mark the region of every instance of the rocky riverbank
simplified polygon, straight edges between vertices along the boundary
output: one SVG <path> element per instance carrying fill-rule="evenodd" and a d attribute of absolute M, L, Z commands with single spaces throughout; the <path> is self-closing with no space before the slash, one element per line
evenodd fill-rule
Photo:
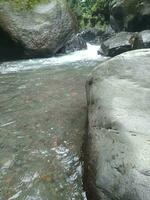
<path fill-rule="evenodd" d="M 86 135 L 85 166 L 86 188 L 89 200 L 126 200 L 149 200 L 150 192 L 150 132 L 149 128 L 150 124 L 150 105 L 149 101 L 150 95 L 150 49 L 145 50 L 138 50 L 125 53 L 115 57 L 97 67 L 93 72 L 87 83 L 88 117 L 88 131 Z"/>
<path fill-rule="evenodd" d="M 85 200 L 86 196 L 83 188 L 82 175 L 82 168 L 84 160 L 84 184 L 88 200 L 149 200 L 150 192 L 150 150 L 149 146 L 150 138 L 149 128 L 150 124 L 150 48 L 150 32 L 150 3 L 146 0 L 113 0 L 104 5 L 105 0 L 100 1 L 100 10 L 107 11 L 107 25 L 104 30 L 96 27 L 91 27 L 78 32 L 78 23 L 66 0 L 38 0 L 31 4 L 32 0 L 26 1 L 9 1 L 0 0 L 0 60 L 28 59 L 24 61 L 4 62 L 0 64 L 0 92 L 1 96 L 0 141 L 0 190 L 1 194 L 0 199 L 36 199 L 49 200 L 49 198 L 61 200 Z M 83 49 L 89 48 L 90 45 L 91 51 L 85 50 L 62 56 L 64 54 Z M 114 58 L 100 64 L 105 59 L 101 55 Z M 29 59 L 33 58 L 50 57 L 56 55 L 58 56 L 47 59 Z M 88 43 L 100 45 L 93 47 Z M 85 95 L 85 83 L 87 78 L 86 91 Z M 88 110 L 88 124 L 87 121 L 87 108 Z M 86 93 L 87 95 L 87 106 L 86 103 Z M 101 14 L 96 20 L 101 18 Z M 96 67 L 92 73 L 91 70 Z"/>

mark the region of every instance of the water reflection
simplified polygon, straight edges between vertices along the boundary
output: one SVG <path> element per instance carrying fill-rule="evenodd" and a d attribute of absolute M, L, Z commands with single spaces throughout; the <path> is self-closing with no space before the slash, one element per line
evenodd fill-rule
<path fill-rule="evenodd" d="M 83 190 L 82 177 L 82 162 L 80 161 L 81 153 L 82 141 L 84 133 L 86 118 L 85 81 L 92 68 L 96 65 L 98 61 L 89 61 L 88 63 L 78 62 L 74 65 L 69 64 L 52 67 L 51 63 L 46 63 L 47 67 L 43 64 L 44 68 L 41 66 L 44 62 L 40 60 L 34 60 L 32 61 L 25 61 L 6 63 L 0 64 L 0 154 L 0 200 L 59 200 L 80 200 L 87 199 Z M 23 65 L 26 70 L 22 73 L 18 67 Z M 17 70 L 14 70 L 15 65 Z"/>

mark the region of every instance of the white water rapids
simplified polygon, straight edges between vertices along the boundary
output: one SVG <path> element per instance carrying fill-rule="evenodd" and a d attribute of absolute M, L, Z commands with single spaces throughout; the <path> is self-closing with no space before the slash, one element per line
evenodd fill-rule
<path fill-rule="evenodd" d="M 3 74 L 10 73 L 14 73 L 20 71 L 35 69 L 44 68 L 54 67 L 62 65 L 68 65 L 76 63 L 75 67 L 77 68 L 80 67 L 81 63 L 88 63 L 94 61 L 102 61 L 106 59 L 106 58 L 102 56 L 97 54 L 99 47 L 98 45 L 92 45 L 88 43 L 87 44 L 87 49 L 78 51 L 64 55 L 49 58 L 33 59 L 18 61 L 5 62 L 1 64 L 0 65 L 0 73 Z"/>
<path fill-rule="evenodd" d="M 57 200 L 86 200 L 86 195 L 83 186 L 83 173 L 82 175 L 83 164 L 81 152 L 85 130 L 85 125 L 87 120 L 87 116 L 85 90 L 85 83 L 89 74 L 93 68 L 106 59 L 97 54 L 98 46 L 88 44 L 87 50 L 78 51 L 65 55 L 60 55 L 56 57 L 38 59 L 34 59 L 6 62 L 0 63 L 0 200 Z"/>

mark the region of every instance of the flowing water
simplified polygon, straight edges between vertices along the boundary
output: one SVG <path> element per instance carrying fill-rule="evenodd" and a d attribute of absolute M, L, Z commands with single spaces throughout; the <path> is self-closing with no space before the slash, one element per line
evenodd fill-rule
<path fill-rule="evenodd" d="M 82 200 L 87 198 L 83 190 L 82 175 L 82 161 L 81 159 L 83 136 L 85 132 L 86 117 L 85 81 L 92 68 L 105 59 L 95 54 L 98 47 L 94 46 L 88 45 L 88 50 L 79 51 L 68 55 L 45 59 L 37 59 L 21 61 L 7 62 L 0 64 L 0 200 Z"/>

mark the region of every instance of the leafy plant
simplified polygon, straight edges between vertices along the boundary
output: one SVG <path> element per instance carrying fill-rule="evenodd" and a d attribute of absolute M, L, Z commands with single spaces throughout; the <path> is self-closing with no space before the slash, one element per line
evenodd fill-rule
<path fill-rule="evenodd" d="M 109 18 L 109 4 L 110 0 L 68 0 L 68 1 L 73 9 L 79 21 L 80 26 L 81 28 L 88 27 L 93 27 L 97 26 L 102 28 L 103 27 L 105 26 Z"/>
<path fill-rule="evenodd" d="M 20 10 L 28 10 L 33 8 L 33 6 L 39 3 L 46 2 L 48 2 L 48 0 L 6 0 L 8 1 L 4 0 L 0 0 L 0 2 L 9 2 L 12 6 L 14 8 Z"/>

